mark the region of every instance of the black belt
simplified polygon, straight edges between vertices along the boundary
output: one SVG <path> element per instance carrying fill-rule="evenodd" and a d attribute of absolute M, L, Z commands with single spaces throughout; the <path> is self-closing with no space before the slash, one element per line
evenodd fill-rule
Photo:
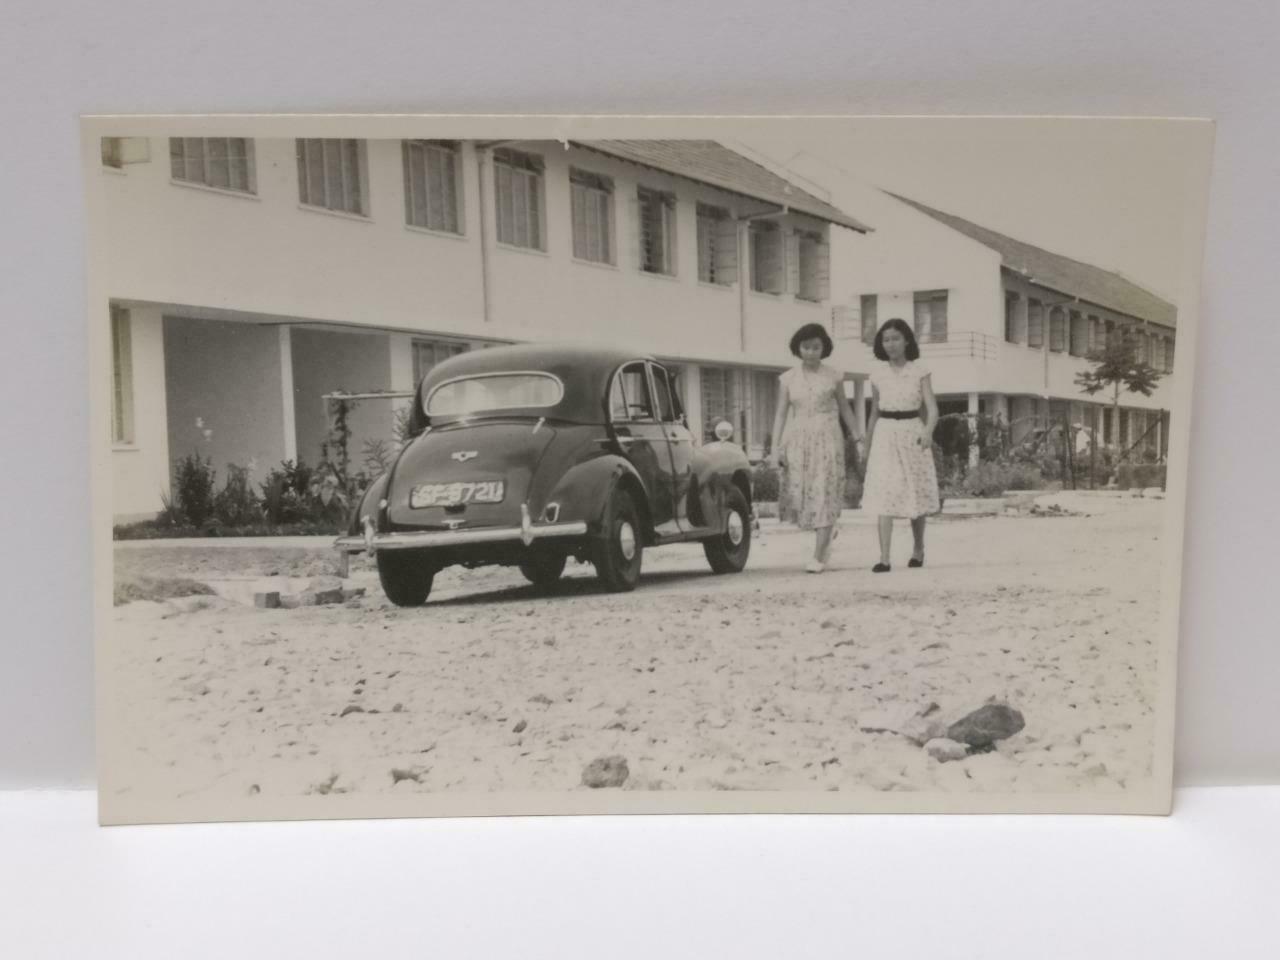
<path fill-rule="evenodd" d="M 902 420 L 919 418 L 919 410 L 879 410 L 879 416 L 889 419 Z"/>

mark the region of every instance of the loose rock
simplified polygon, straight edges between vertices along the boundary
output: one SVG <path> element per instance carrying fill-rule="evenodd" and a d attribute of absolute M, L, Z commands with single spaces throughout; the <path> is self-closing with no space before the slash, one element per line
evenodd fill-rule
<path fill-rule="evenodd" d="M 621 787 L 630 776 L 628 765 L 624 757 L 617 755 L 595 758 L 584 768 L 582 776 L 582 784 L 593 789 Z"/>
<path fill-rule="evenodd" d="M 940 762 L 945 762 L 962 759 L 968 755 L 969 747 L 965 744 L 946 738 L 936 738 L 927 742 L 924 747 L 929 756 Z"/>
<path fill-rule="evenodd" d="M 996 741 L 1008 738 L 1025 728 L 1024 715 L 1004 704 L 985 704 L 949 726 L 945 735 L 948 739 L 981 749 L 991 748 Z"/>

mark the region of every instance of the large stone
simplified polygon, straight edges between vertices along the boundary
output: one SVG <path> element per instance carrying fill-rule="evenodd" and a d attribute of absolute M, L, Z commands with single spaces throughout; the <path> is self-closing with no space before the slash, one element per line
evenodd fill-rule
<path fill-rule="evenodd" d="M 966 744 L 945 738 L 936 738 L 927 742 L 924 747 L 929 756 L 940 762 L 947 762 L 962 759 L 968 755 L 969 748 Z"/>
<path fill-rule="evenodd" d="M 621 787 L 626 781 L 630 774 L 626 759 L 618 754 L 597 758 L 588 763 L 582 773 L 582 784 L 593 789 Z"/>
<path fill-rule="evenodd" d="M 942 717 L 942 711 L 938 704 L 932 702 L 901 723 L 896 732 L 920 746 L 931 740 L 948 736 L 947 731 L 947 724 Z"/>
<path fill-rule="evenodd" d="M 1021 713 L 1004 704 L 988 703 L 968 714 L 949 726 L 945 735 L 948 739 L 980 749 L 990 748 L 998 741 L 1014 735 L 1024 728 L 1025 722 Z"/>

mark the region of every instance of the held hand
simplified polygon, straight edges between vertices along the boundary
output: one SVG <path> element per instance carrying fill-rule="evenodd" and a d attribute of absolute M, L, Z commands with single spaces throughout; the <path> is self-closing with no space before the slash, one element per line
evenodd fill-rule
<path fill-rule="evenodd" d="M 932 438 L 930 433 L 922 431 L 918 438 L 919 445 L 924 449 L 930 449 L 932 445 Z"/>

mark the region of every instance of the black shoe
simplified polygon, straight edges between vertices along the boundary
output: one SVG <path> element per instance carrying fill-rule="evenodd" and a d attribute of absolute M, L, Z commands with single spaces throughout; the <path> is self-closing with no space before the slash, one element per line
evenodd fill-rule
<path fill-rule="evenodd" d="M 872 567 L 872 572 L 879 573 L 889 572 L 891 569 L 891 565 L 884 563 L 877 563 Z"/>
<path fill-rule="evenodd" d="M 914 557 L 909 560 L 908 567 L 913 568 L 919 568 L 924 566 L 924 557 L 916 558 Z"/>

